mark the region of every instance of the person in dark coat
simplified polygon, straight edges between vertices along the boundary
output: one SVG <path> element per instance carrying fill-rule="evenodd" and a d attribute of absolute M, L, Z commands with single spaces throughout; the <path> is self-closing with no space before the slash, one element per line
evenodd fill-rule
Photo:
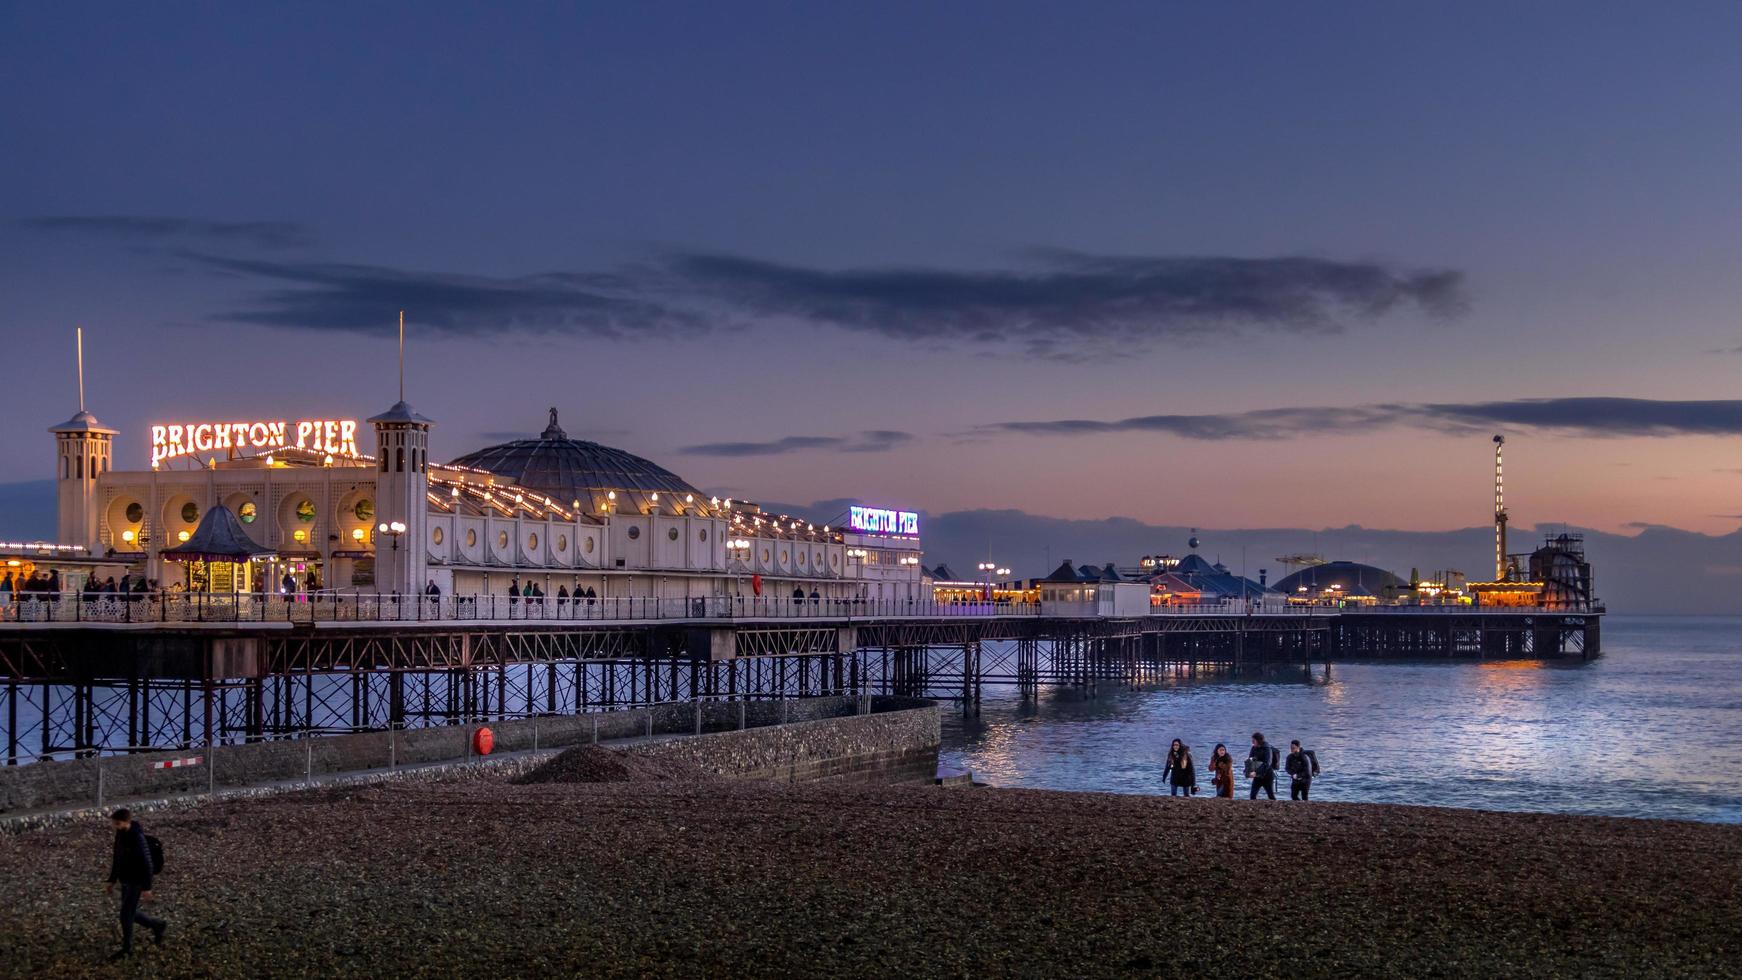
<path fill-rule="evenodd" d="M 1247 773 L 1251 779 L 1249 799 L 1256 800 L 1260 791 L 1264 791 L 1270 800 L 1276 800 L 1275 787 L 1276 750 L 1266 744 L 1263 734 L 1256 732 L 1252 736 L 1252 745 L 1247 758 Z"/>
<path fill-rule="evenodd" d="M 1308 802 L 1311 780 L 1317 773 L 1316 759 L 1313 753 L 1304 750 L 1297 739 L 1290 742 L 1290 750 L 1285 762 L 1285 769 L 1291 779 L 1291 800 Z"/>
<path fill-rule="evenodd" d="M 1163 776 L 1164 780 L 1169 782 L 1171 796 L 1189 796 L 1196 792 L 1195 765 L 1188 747 L 1176 738 L 1172 742 Z"/>
<path fill-rule="evenodd" d="M 154 944 L 161 945 L 167 926 L 166 922 L 139 911 L 140 901 L 152 897 L 153 865 L 143 826 L 132 819 L 130 811 L 124 808 L 112 813 L 111 821 L 115 833 L 111 865 L 105 892 L 112 895 L 117 884 L 122 888 L 119 914 L 122 936 L 122 948 L 110 959 L 119 959 L 131 955 L 133 929 L 136 922 L 152 930 Z"/>

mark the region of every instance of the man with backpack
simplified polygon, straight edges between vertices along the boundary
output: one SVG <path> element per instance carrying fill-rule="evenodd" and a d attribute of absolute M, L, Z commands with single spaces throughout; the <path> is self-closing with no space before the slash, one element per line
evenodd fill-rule
<path fill-rule="evenodd" d="M 1249 799 L 1256 800 L 1260 791 L 1264 791 L 1270 800 L 1276 800 L 1274 782 L 1275 772 L 1280 763 L 1279 754 L 1275 747 L 1268 746 L 1262 733 L 1256 732 L 1252 734 L 1252 745 L 1247 758 L 1246 773 L 1251 780 Z"/>
<path fill-rule="evenodd" d="M 1309 750 L 1304 750 L 1299 740 L 1293 740 L 1290 744 L 1291 750 L 1286 760 L 1286 770 L 1291 778 L 1291 801 L 1308 801 L 1311 780 L 1320 773 L 1315 753 Z"/>
<path fill-rule="evenodd" d="M 168 923 L 139 911 L 140 901 L 152 895 L 153 875 L 162 869 L 161 847 L 154 838 L 148 838 L 142 825 L 132 819 L 130 811 L 123 807 L 112 814 L 111 819 L 115 833 L 111 866 L 105 893 L 112 895 L 117 884 L 121 886 L 121 901 L 119 914 L 122 936 L 122 949 L 110 957 L 116 961 L 131 955 L 134 924 L 138 922 L 152 931 L 154 944 L 161 946 Z"/>

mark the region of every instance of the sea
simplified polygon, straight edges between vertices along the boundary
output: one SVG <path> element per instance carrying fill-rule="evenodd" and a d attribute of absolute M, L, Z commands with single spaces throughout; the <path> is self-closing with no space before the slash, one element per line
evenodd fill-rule
<path fill-rule="evenodd" d="M 1199 768 L 1200 792 L 1211 792 L 1204 766 L 1218 741 L 1243 760 L 1255 730 L 1283 748 L 1296 737 L 1318 754 L 1323 775 L 1312 783 L 1312 799 L 1742 823 L 1742 618 L 1615 616 L 1604 618 L 1601 657 L 1588 662 L 1340 662 L 1252 677 L 1177 677 L 1136 691 L 1104 685 L 1095 699 L 1066 691 L 1043 691 L 1036 703 L 1010 691 L 986 691 L 978 718 L 946 713 L 942 762 L 995 786 L 1167 795 L 1162 776 L 1167 748 L 1175 737 L 1190 745 Z M 1278 776 L 1279 798 L 1287 800 L 1287 778 Z M 1237 761 L 1238 796 L 1247 796 Z"/>

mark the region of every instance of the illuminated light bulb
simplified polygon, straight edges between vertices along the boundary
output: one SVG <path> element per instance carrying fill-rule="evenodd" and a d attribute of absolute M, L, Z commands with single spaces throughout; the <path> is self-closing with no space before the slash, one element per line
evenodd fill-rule
<path fill-rule="evenodd" d="M 610 501 L 615 501 L 617 496 L 614 490 L 612 490 L 607 492 L 607 499 Z"/>
<path fill-rule="evenodd" d="M 327 453 L 324 458 L 324 465 L 330 468 L 333 464 L 334 460 L 333 454 Z"/>
<path fill-rule="evenodd" d="M 361 542 L 365 536 L 365 530 L 362 528 L 356 528 L 352 530 L 352 535 L 353 540 Z"/>
<path fill-rule="evenodd" d="M 293 534 L 293 539 L 299 543 L 307 541 L 308 533 L 305 529 L 298 529 Z M 184 536 L 187 532 L 183 532 Z"/>
<path fill-rule="evenodd" d="M 130 529 L 123 532 L 122 539 L 126 542 L 131 543 L 135 541 L 136 537 L 136 532 Z"/>
<path fill-rule="evenodd" d="M 182 542 L 188 541 L 191 535 L 188 531 L 184 530 L 178 532 L 178 540 Z"/>

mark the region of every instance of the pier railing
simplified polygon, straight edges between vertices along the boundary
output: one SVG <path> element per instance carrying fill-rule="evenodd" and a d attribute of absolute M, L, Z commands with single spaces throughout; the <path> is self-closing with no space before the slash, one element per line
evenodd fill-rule
<path fill-rule="evenodd" d="M 494 595 L 406 595 L 315 592 L 289 595 L 245 593 L 221 594 L 168 592 L 117 594 L 28 594 L 24 600 L 0 604 L 0 626 L 59 623 L 122 624 L 243 623 L 498 622 L 626 622 L 760 619 L 805 620 L 1039 616 L 1040 604 L 996 601 L 943 602 L 932 600 L 751 596 L 644 597 L 571 597 Z"/>
<path fill-rule="evenodd" d="M 1601 607 L 1582 608 L 1433 606 L 1365 606 L 1344 608 L 1236 601 L 1152 606 L 1139 615 L 1117 615 L 1107 604 L 979 600 L 883 599 L 796 596 L 580 597 L 477 595 L 406 595 L 323 592 L 289 594 L 164 592 L 160 593 L 25 593 L 23 598 L 0 603 L 0 628 L 44 624 L 149 624 L 446 622 L 637 623 L 656 621 L 811 620 L 861 620 L 1026 617 L 1074 618 L 1213 617 L 1240 618 L 1360 615 L 1413 616 L 1449 615 L 1504 616 L 1602 613 Z"/>

